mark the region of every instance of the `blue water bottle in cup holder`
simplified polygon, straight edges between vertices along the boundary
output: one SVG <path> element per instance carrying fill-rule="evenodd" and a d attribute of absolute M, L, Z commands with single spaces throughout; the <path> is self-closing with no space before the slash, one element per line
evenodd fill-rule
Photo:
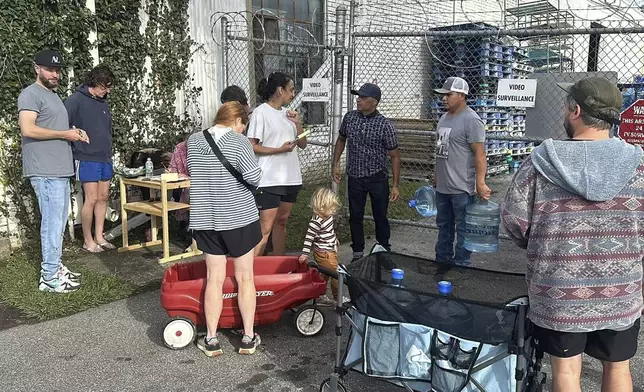
<path fill-rule="evenodd" d="M 452 283 L 449 281 L 439 281 L 438 284 L 438 290 L 439 294 L 444 295 L 450 295 L 452 291 Z"/>
<path fill-rule="evenodd" d="M 404 274 L 404 270 L 397 268 L 395 268 L 391 270 L 391 286 L 398 287 L 403 287 Z"/>

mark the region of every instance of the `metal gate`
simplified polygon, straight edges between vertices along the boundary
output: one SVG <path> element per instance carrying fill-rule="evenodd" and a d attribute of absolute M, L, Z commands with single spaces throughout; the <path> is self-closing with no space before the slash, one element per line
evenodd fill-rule
<path fill-rule="evenodd" d="M 331 166 L 334 122 L 339 128 L 337 117 L 342 115 L 342 94 L 337 94 L 338 88 L 332 88 L 330 102 L 304 102 L 299 92 L 304 78 L 328 78 L 341 85 L 343 80 L 343 68 L 334 68 L 334 62 L 341 63 L 344 59 L 343 38 L 337 40 L 341 45 L 323 45 L 324 37 L 317 37 L 312 32 L 305 29 L 298 29 L 291 25 L 284 23 L 274 15 L 260 12 L 253 14 L 252 20 L 243 18 L 243 22 L 224 19 L 222 24 L 223 74 L 224 85 L 237 85 L 244 89 L 249 95 L 251 107 L 261 104 L 263 100 L 255 93 L 260 79 L 268 77 L 272 72 L 281 71 L 294 77 L 296 96 L 288 108 L 298 110 L 302 118 L 304 128 L 311 131 L 308 137 L 308 148 L 299 151 L 304 185 L 329 183 L 331 178 Z M 346 13 L 346 7 L 340 7 L 337 28 L 343 30 Z"/>

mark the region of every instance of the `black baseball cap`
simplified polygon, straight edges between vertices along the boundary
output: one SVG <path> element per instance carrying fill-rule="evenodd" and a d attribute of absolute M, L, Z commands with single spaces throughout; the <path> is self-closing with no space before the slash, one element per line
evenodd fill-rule
<path fill-rule="evenodd" d="M 557 83 L 559 87 L 571 95 L 584 112 L 591 116 L 605 121 L 615 125 L 620 124 L 620 113 L 623 102 L 623 98 L 617 86 L 606 79 L 601 77 L 590 77 L 581 80 L 575 83 Z"/>
<path fill-rule="evenodd" d="M 63 67 L 64 65 L 62 56 L 60 52 L 51 50 L 43 50 L 36 54 L 34 61 L 36 65 L 46 66 L 51 67 Z"/>
<path fill-rule="evenodd" d="M 380 101 L 381 97 L 381 92 L 380 88 L 376 85 L 371 83 L 367 83 L 362 85 L 359 90 L 351 90 L 351 94 L 360 96 L 361 97 L 370 97 Z"/>

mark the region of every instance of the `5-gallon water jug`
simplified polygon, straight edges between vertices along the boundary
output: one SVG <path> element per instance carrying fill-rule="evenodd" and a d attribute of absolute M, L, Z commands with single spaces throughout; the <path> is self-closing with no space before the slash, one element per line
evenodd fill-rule
<path fill-rule="evenodd" d="M 431 217 L 437 215 L 435 192 L 432 186 L 422 186 L 416 190 L 415 194 L 413 199 L 409 201 L 409 207 L 414 208 L 421 216 L 426 217 Z"/>
<path fill-rule="evenodd" d="M 480 199 L 478 201 L 466 207 L 466 212 L 465 223 L 466 225 L 464 247 L 469 251 L 483 253 L 492 253 L 498 251 L 498 240 L 500 220 L 500 209 L 499 205 L 491 201 Z"/>

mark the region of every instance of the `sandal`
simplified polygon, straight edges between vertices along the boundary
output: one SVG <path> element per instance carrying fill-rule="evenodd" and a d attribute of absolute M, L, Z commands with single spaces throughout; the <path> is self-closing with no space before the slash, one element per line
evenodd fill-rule
<path fill-rule="evenodd" d="M 86 252 L 89 253 L 100 253 L 104 251 L 104 250 L 101 246 L 97 245 L 93 246 L 95 247 L 88 248 L 85 246 L 84 245 L 81 249 Z"/>
<path fill-rule="evenodd" d="M 97 245 L 102 248 L 102 249 L 107 251 L 108 250 L 113 250 L 117 248 L 112 244 L 108 242 L 104 242 L 106 243 L 101 243 Z"/>

